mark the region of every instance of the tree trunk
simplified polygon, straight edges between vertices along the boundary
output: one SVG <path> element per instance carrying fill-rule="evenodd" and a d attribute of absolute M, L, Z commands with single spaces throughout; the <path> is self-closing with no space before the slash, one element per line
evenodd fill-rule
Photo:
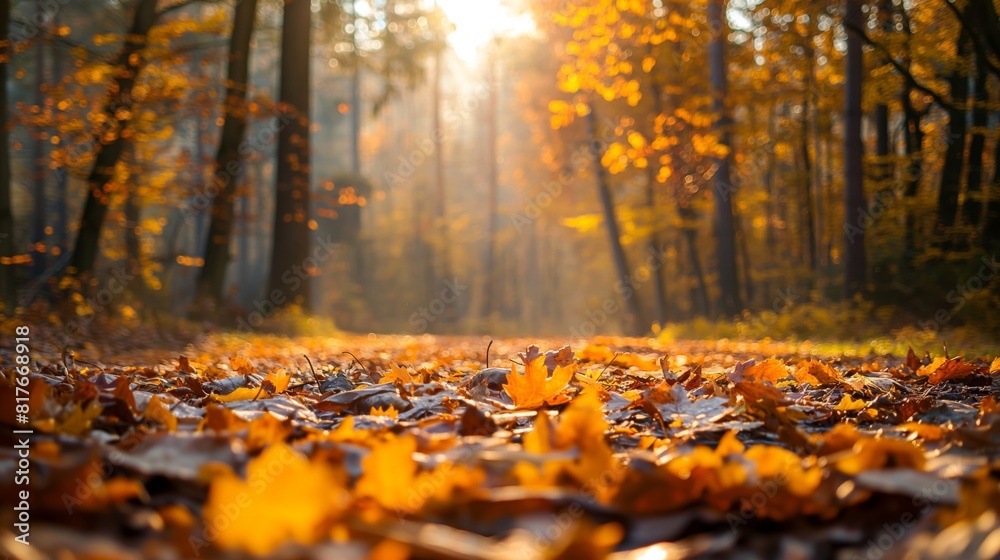
<path fill-rule="evenodd" d="M 722 311 L 729 317 L 738 314 L 741 310 L 736 261 L 735 238 L 735 231 L 732 207 L 732 198 L 733 190 L 730 174 L 731 153 L 717 160 L 718 168 L 714 177 L 714 197 L 716 220 L 715 228 L 722 303 Z M 727 73 L 725 55 L 727 26 L 723 11 L 723 0 L 710 0 L 708 6 L 708 19 L 712 30 L 709 51 L 713 104 L 713 112 L 717 115 L 713 128 L 719 135 L 722 144 L 731 147 L 731 120 L 726 106 L 727 86 Z"/>
<path fill-rule="evenodd" d="M 679 204 L 678 211 L 681 218 L 683 234 L 690 264 L 696 281 L 696 287 L 692 304 L 693 310 L 697 301 L 701 316 L 709 316 L 711 311 L 709 302 L 707 285 L 699 256 L 700 252 L 697 245 L 697 229 L 693 223 L 695 219 L 695 211 L 683 202 Z"/>
<path fill-rule="evenodd" d="M 638 301 L 638 295 L 631 284 L 629 271 L 624 250 L 621 244 L 620 234 L 610 187 L 608 183 L 607 173 L 601 161 L 603 155 L 594 150 L 592 154 L 595 174 L 605 223 L 617 278 L 615 291 L 621 293 L 623 306 L 627 313 L 624 323 L 629 334 L 639 336 L 643 330 L 639 326 L 641 306 Z M 592 149 L 596 148 L 598 135 L 595 109 L 591 106 L 590 111 L 587 116 L 588 134 Z M 626 293 L 624 287 L 630 288 Z"/>
<path fill-rule="evenodd" d="M 434 70 L 432 88 L 432 131 L 434 143 L 434 171 L 435 213 L 436 227 L 439 237 L 438 241 L 441 278 L 451 279 L 451 264 L 450 260 L 451 246 L 449 238 L 449 225 L 447 217 L 446 194 L 446 182 L 444 164 L 444 132 L 441 118 L 442 114 L 441 99 L 442 94 L 443 60 L 442 51 L 435 52 L 434 61 Z"/>
<path fill-rule="evenodd" d="M 7 77 L 13 51 L 11 41 L 0 42 L 0 310 L 5 316 L 11 317 L 16 306 L 15 266 L 11 260 L 15 253 L 14 246 L 14 228 L 11 203 L 11 182 L 9 148 Z M 0 0 L 0 31 L 5 37 L 9 37 L 10 0 Z"/>
<path fill-rule="evenodd" d="M 666 285 L 662 264 L 658 269 L 649 271 L 653 275 L 654 283 L 653 290 L 654 294 L 653 321 L 661 325 L 665 324 L 667 318 Z M 658 156 L 648 157 L 645 191 L 646 203 L 652 217 L 659 216 L 656 201 L 656 190 L 658 183 L 657 178 L 660 166 Z M 662 112 L 661 91 L 661 86 L 652 80 L 650 93 L 652 101 L 653 112 L 648 133 L 650 138 L 655 137 L 655 120 L 659 118 Z M 658 262 L 666 257 L 662 253 L 658 229 L 654 222 L 647 243 L 647 250 L 650 255 L 657 255 Z"/>
<path fill-rule="evenodd" d="M 988 109 L 989 97 L 986 88 L 988 77 L 984 61 L 977 57 L 972 127 L 972 137 L 969 149 L 966 192 L 962 208 L 963 220 L 973 231 L 972 240 L 979 235 L 983 206 L 983 200 L 982 183 L 984 172 L 985 131 L 988 125 Z"/>
<path fill-rule="evenodd" d="M 907 265 L 911 263 L 916 255 L 916 215 L 913 204 L 919 189 L 922 172 L 922 161 L 921 157 L 923 137 L 921 126 L 922 115 L 913 107 L 910 98 L 910 92 L 907 88 L 902 97 L 902 102 L 906 123 L 905 147 L 907 156 L 906 185 L 904 190 L 905 208 L 904 260 Z"/>
<path fill-rule="evenodd" d="M 310 62 L 311 8 L 309 0 L 285 0 L 282 42 L 280 91 L 280 103 L 284 110 L 291 112 L 291 118 L 279 133 L 274 231 L 268 294 L 284 293 L 284 299 L 300 304 L 309 311 L 311 270 L 305 268 L 309 262 L 311 236 L 309 227 L 310 213 L 309 199 L 310 195 Z"/>
<path fill-rule="evenodd" d="M 230 39 L 224 119 L 214 171 L 211 179 L 215 195 L 212 201 L 212 211 L 204 253 L 204 263 L 198 281 L 199 298 L 213 300 L 216 304 L 222 300 L 227 267 L 230 257 L 230 241 L 233 229 L 234 201 L 240 180 L 244 173 L 244 163 L 240 147 L 243 141 L 247 124 L 247 112 L 246 101 L 249 72 L 249 51 L 256 16 L 257 0 L 244 0 L 235 7 L 233 30 Z"/>
<path fill-rule="evenodd" d="M 954 234 L 952 230 L 957 218 L 959 193 L 961 189 L 966 143 L 967 125 L 966 121 L 969 87 L 967 74 L 957 67 L 949 78 L 950 96 L 952 104 L 947 110 L 949 118 L 948 127 L 948 143 L 939 187 L 935 228 L 936 242 L 948 247 Z M 958 64 L 962 65 L 969 50 L 970 36 L 963 30 L 958 39 Z"/>
<path fill-rule="evenodd" d="M 46 143 L 42 137 L 42 131 L 39 126 L 30 132 L 34 135 L 31 152 L 33 192 L 33 210 L 31 234 L 32 277 L 39 278 L 45 271 L 47 254 L 50 249 L 45 247 L 46 236 L 45 231 L 47 219 L 46 177 L 48 169 L 46 158 Z M 45 48 L 46 42 L 43 37 L 47 30 L 39 28 L 35 46 L 35 105 L 42 109 L 45 102 L 43 88 L 45 77 Z M 35 4 L 39 13 L 44 13 L 44 4 L 40 1 Z"/>
<path fill-rule="evenodd" d="M 1000 138 L 995 142 L 994 149 L 994 156 L 993 160 L 994 164 L 993 175 L 989 190 L 990 194 L 987 203 L 986 215 L 983 230 L 983 245 L 988 250 L 996 251 L 1000 250 Z"/>
<path fill-rule="evenodd" d="M 861 135 L 862 121 L 862 94 L 863 58 L 861 38 L 850 27 L 860 28 L 862 19 L 861 0 L 846 0 L 846 20 L 850 25 L 847 32 L 847 40 L 844 129 L 845 177 L 845 296 L 850 300 L 864 288 L 866 275 L 865 231 L 855 223 L 855 217 L 865 210 L 865 198 L 863 184 L 862 152 L 863 148 Z"/>
<path fill-rule="evenodd" d="M 802 190 L 804 199 L 801 220 L 806 232 L 805 242 L 807 246 L 809 271 L 816 272 L 818 266 L 817 243 L 816 235 L 813 189 L 812 180 L 813 176 L 811 155 L 809 149 L 809 136 L 808 121 L 810 112 L 808 98 L 804 98 L 803 103 L 803 112 L 800 142 L 800 151 L 803 162 L 804 178 Z"/>
<path fill-rule="evenodd" d="M 488 159 L 487 230 L 487 245 L 485 259 L 486 274 L 485 278 L 484 297 L 481 314 L 483 318 L 489 319 L 496 309 L 496 255 L 498 216 L 498 176 L 499 172 L 497 163 L 498 121 L 498 83 L 496 77 L 497 54 L 495 50 L 490 54 L 489 65 L 489 96 L 487 108 L 487 155 Z"/>
<path fill-rule="evenodd" d="M 353 20 L 352 33 L 352 41 L 354 65 L 351 78 L 351 122 L 352 162 L 351 168 L 356 177 L 361 175 L 360 137 L 361 123 L 361 58 L 358 52 L 358 42 L 357 38 L 358 26 L 356 6 L 358 0 L 351 0 L 351 16 Z"/>
<path fill-rule="evenodd" d="M 117 73 L 103 111 L 105 120 L 95 139 L 96 158 L 87 180 L 88 195 L 81 218 L 70 269 L 79 275 L 92 272 L 98 254 L 99 242 L 110 194 L 107 190 L 117 164 L 126 145 L 130 141 L 128 128 L 134 111 L 133 87 L 144 64 L 143 52 L 148 34 L 157 19 L 156 0 L 139 0 L 135 12 L 132 25 L 116 63 Z"/>

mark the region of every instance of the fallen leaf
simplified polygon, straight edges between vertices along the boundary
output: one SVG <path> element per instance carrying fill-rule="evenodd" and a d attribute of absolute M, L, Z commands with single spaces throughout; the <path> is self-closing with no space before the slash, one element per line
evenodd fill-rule
<path fill-rule="evenodd" d="M 868 405 L 865 401 L 860 399 L 856 400 L 852 398 L 850 394 L 845 394 L 839 403 L 833 407 L 834 410 L 845 411 L 856 411 L 864 408 Z"/>
<path fill-rule="evenodd" d="M 325 538 L 331 524 L 344 509 L 347 499 L 343 477 L 324 464 L 312 462 L 283 443 L 269 446 L 260 456 L 248 462 L 246 479 L 233 475 L 218 476 L 212 481 L 202 515 L 207 534 L 215 534 L 214 544 L 224 549 L 244 551 L 257 555 L 269 554 L 287 541 L 310 545 Z"/>
<path fill-rule="evenodd" d="M 545 365 L 543 356 L 539 356 L 525 365 L 525 373 L 520 374 L 512 364 L 510 373 L 507 377 L 507 383 L 503 387 L 504 391 L 510 396 L 516 407 L 521 408 L 538 408 L 561 393 L 573 377 L 575 370 L 575 366 L 559 366 L 554 370 L 551 378 L 547 375 L 548 371 Z"/>

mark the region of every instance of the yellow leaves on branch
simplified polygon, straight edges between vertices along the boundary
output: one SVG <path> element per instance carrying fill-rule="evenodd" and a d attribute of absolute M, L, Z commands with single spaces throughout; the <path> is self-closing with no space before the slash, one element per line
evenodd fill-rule
<path fill-rule="evenodd" d="M 557 366 L 549 378 L 544 356 L 539 356 L 527 363 L 523 374 L 519 373 L 512 364 L 511 372 L 507 377 L 507 384 L 503 385 L 503 389 L 510 396 L 516 408 L 529 409 L 538 408 L 557 397 L 568 384 L 575 373 L 576 365 Z"/>
<path fill-rule="evenodd" d="M 205 526 L 204 541 L 213 542 L 222 549 L 245 551 L 257 555 L 269 554 L 286 542 L 312 544 L 328 537 L 329 529 L 346 506 L 345 477 L 325 464 L 311 461 L 284 444 L 271 445 L 248 464 L 246 480 L 231 473 L 221 474 L 212 481 L 203 513 Z"/>

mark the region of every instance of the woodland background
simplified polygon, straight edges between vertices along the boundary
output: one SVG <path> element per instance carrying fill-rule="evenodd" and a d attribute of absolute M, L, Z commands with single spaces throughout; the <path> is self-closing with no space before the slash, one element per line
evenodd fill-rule
<path fill-rule="evenodd" d="M 332 327 L 361 332 L 543 334 L 658 333 L 665 337 L 842 339 L 888 348 L 990 343 L 999 329 L 996 254 L 1000 244 L 1000 87 L 1000 16 L 993 0 L 762 1 L 511 0 L 502 6 L 525 26 L 497 31 L 471 53 L 449 39 L 460 30 L 445 8 L 425 0 L 245 0 L 234 2 L 167 0 L 2 0 L 0 22 L 10 40 L 3 44 L 0 158 L 0 286 L 5 312 L 35 313 L 70 330 L 96 331 L 103 321 L 168 324 L 197 318 L 229 328 L 307 331 Z"/>

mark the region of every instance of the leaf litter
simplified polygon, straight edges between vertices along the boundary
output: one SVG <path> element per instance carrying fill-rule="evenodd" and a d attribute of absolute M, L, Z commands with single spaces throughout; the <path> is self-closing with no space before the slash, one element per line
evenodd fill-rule
<path fill-rule="evenodd" d="M 654 339 L 497 340 L 489 367 L 482 339 L 390 336 L 285 339 L 215 335 L 174 351 L 145 352 L 137 364 L 123 351 L 91 346 L 76 353 L 79 361 L 39 360 L 29 384 L 32 435 L 32 558 L 523 558 L 846 557 L 990 558 L 1000 556 L 1000 360 L 924 356 L 820 359 L 774 348 L 686 342 L 667 345 Z M 4 496 L 12 495 L 16 458 L 11 440 L 2 452 Z M 0 382 L 0 420 L 14 427 L 14 386 Z M 20 557 L 7 523 L 0 543 L 7 554 Z"/>

